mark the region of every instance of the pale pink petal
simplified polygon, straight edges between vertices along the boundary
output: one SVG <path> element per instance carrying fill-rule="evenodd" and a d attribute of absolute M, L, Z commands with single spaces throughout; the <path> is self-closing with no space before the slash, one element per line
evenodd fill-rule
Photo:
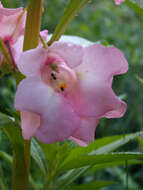
<path fill-rule="evenodd" d="M 116 5 L 120 5 L 121 3 L 125 1 L 126 0 L 114 0 L 114 1 Z"/>
<path fill-rule="evenodd" d="M 51 143 L 66 139 L 67 138 L 73 134 L 78 127 L 80 127 L 80 119 L 71 106 L 67 100 L 61 94 L 54 92 L 54 90 L 48 86 L 43 83 L 38 77 L 30 77 L 28 78 L 23 80 L 18 87 L 18 89 L 16 93 L 15 103 L 15 107 L 16 109 L 21 111 L 32 112 L 40 115 L 40 126 L 37 130 L 35 134 L 36 137 L 42 142 L 47 143 Z"/>
<path fill-rule="evenodd" d="M 21 11 L 21 13 L 16 22 L 17 22 L 16 25 L 15 30 L 13 31 L 12 38 L 14 44 L 17 40 L 19 36 L 24 35 L 25 28 L 26 18 L 26 11 Z"/>
<path fill-rule="evenodd" d="M 59 38 L 59 42 L 63 42 L 68 43 L 66 42 L 71 43 L 73 43 L 79 45 L 83 46 L 81 47 L 86 47 L 90 45 L 94 44 L 94 43 L 84 38 L 78 36 L 68 35 L 62 35 L 60 39 Z M 50 39 L 52 36 L 52 34 L 49 34 L 47 38 L 47 40 L 51 40 Z"/>
<path fill-rule="evenodd" d="M 95 118 L 82 118 L 82 120 L 81 127 L 76 130 L 74 134 L 72 134 L 72 135 L 69 139 L 73 141 L 81 146 L 87 146 L 89 143 L 94 142 L 94 136 L 96 127 L 98 123 L 98 120 Z"/>
<path fill-rule="evenodd" d="M 86 117 L 90 116 L 93 117 L 120 117 L 124 114 L 126 109 L 126 105 L 123 101 L 119 100 L 112 90 L 112 80 L 114 75 L 125 73 L 128 69 L 128 65 L 126 60 L 123 55 L 119 50 L 114 47 L 104 47 L 104 46 L 96 44 L 85 48 L 85 52 L 83 64 L 82 64 L 75 69 L 78 76 L 78 80 L 77 85 L 70 96 L 72 101 L 77 109 L 78 113 Z"/>
<path fill-rule="evenodd" d="M 0 8 L 3 8 L 3 6 L 1 2 L 0 3 Z"/>
<path fill-rule="evenodd" d="M 17 43 L 14 43 L 11 47 L 12 52 L 14 59 L 17 65 L 19 59 L 21 55 L 23 50 L 23 45 L 24 37 L 25 36 L 21 35 L 16 42 Z"/>
<path fill-rule="evenodd" d="M 45 42 L 47 39 L 48 34 L 48 30 L 44 30 L 40 32 L 40 34 Z"/>
<path fill-rule="evenodd" d="M 16 41 L 18 36 L 24 33 L 25 21 L 26 16 L 26 12 L 23 11 L 22 8 L 14 9 L 0 8 L 0 37 L 4 39 L 2 40 L 12 40 L 13 44 Z"/>
<path fill-rule="evenodd" d="M 82 46 L 69 42 L 54 42 L 49 48 L 52 52 L 57 53 L 62 59 L 63 57 L 63 59 L 67 65 L 71 68 L 75 67 L 81 64 L 83 59 L 83 50 Z"/>
<path fill-rule="evenodd" d="M 11 46 L 14 58 L 16 63 L 19 68 L 23 67 L 22 66 L 23 64 L 20 63 L 19 60 L 20 57 L 23 51 L 23 45 L 24 37 L 22 34 L 18 39 L 16 43 Z M 48 30 L 44 30 L 40 32 L 40 34 L 45 41 L 46 41 L 47 36 L 48 34 Z M 24 67 L 31 66 L 28 64 L 31 64 L 31 60 L 29 63 L 25 63 L 25 66 Z M 42 47 L 43 46 L 40 40 L 39 41 L 39 47 Z M 22 65 L 21 66 L 20 66 L 18 65 Z M 33 72 L 33 67 L 32 70 Z"/>
<path fill-rule="evenodd" d="M 42 65 L 44 65 L 47 58 L 47 50 L 43 48 L 38 48 L 30 50 L 29 50 L 22 53 L 16 64 L 17 64 L 18 68 L 20 71 L 22 73 L 27 76 L 32 76 L 39 75 L 40 73 L 40 67 L 41 69 Z"/>
<path fill-rule="evenodd" d="M 1 3 L 0 1 L 0 16 L 11 16 L 18 13 L 22 11 L 22 8 L 11 9 L 7 8 L 3 8 L 2 4 Z"/>
<path fill-rule="evenodd" d="M 33 113 L 32 112 L 22 111 L 21 114 L 21 122 L 22 132 L 24 139 L 28 139 L 27 140 L 31 139 L 34 135 L 36 131 L 40 126 L 40 115 Z"/>

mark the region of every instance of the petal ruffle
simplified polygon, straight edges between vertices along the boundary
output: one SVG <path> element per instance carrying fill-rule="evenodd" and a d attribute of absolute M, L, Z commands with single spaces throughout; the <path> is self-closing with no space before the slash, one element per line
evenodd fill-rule
<path fill-rule="evenodd" d="M 9 39 L 13 41 L 11 42 L 15 42 L 19 36 L 20 35 L 24 33 L 25 22 L 26 16 L 26 12 L 23 12 L 22 8 L 13 9 L 1 8 L 0 9 L 0 37 L 4 39 L 5 40 Z"/>
<path fill-rule="evenodd" d="M 22 11 L 23 8 L 18 8 L 14 9 L 4 8 L 1 3 L 0 1 L 0 16 L 11 16 L 18 13 Z"/>
<path fill-rule="evenodd" d="M 40 115 L 30 112 L 25 111 L 21 111 L 21 124 L 22 132 L 24 139 L 28 140 L 28 139 L 32 138 L 32 135 L 33 137 L 36 131 L 40 126 Z"/>
<path fill-rule="evenodd" d="M 113 47 L 105 47 L 99 44 L 95 44 L 86 48 L 85 47 L 84 55 L 84 59 L 83 64 L 74 69 L 78 76 L 79 80 L 76 87 L 70 96 L 71 100 L 77 108 L 77 110 L 82 116 L 86 117 L 90 116 L 91 117 L 104 117 L 104 116 L 109 118 L 114 117 L 121 117 L 125 112 L 126 108 L 126 104 L 117 97 L 112 90 L 112 80 L 114 75 L 125 73 L 128 69 L 128 65 L 126 60 L 121 52 L 117 48 Z"/>
<path fill-rule="evenodd" d="M 22 53 L 16 64 L 17 64 L 18 68 L 20 71 L 22 73 L 27 76 L 31 76 L 40 75 L 40 70 L 42 66 L 43 65 L 44 65 L 47 58 L 47 50 L 43 48 L 39 47 L 38 48 L 26 51 Z"/>
<path fill-rule="evenodd" d="M 40 32 L 40 35 L 41 35 L 44 41 L 47 41 L 47 36 L 48 36 L 48 30 L 44 30 Z M 40 41 L 40 42 L 42 42 Z M 42 44 L 42 43 L 41 44 Z"/>
<path fill-rule="evenodd" d="M 84 38 L 78 36 L 68 35 L 62 35 L 60 39 L 59 38 L 59 42 L 63 42 L 68 43 L 66 42 L 73 43 L 79 45 L 83 47 L 86 47 L 91 45 L 94 44 L 94 43 Z M 52 34 L 49 34 L 47 38 L 47 41 L 48 39 L 49 41 L 52 36 Z"/>
<path fill-rule="evenodd" d="M 32 62 L 27 63 L 23 62 L 22 63 L 20 62 L 19 64 L 19 59 L 22 54 L 23 49 L 23 45 L 24 37 L 22 34 L 18 39 L 16 43 L 11 46 L 12 50 L 15 60 L 16 64 L 17 64 L 18 68 L 23 70 L 23 66 L 24 68 L 24 73 L 25 71 L 25 70 L 29 68 L 29 67 Z M 48 30 L 44 30 L 40 32 L 40 34 L 45 41 L 47 39 L 48 31 Z M 43 46 L 40 40 L 39 42 L 39 47 L 42 47 Z M 32 76 L 32 72 L 30 69 L 30 73 Z M 35 61 L 35 59 L 33 60 Z M 35 64 L 35 62 L 33 63 Z M 35 75 L 34 73 L 33 75 Z M 27 56 L 27 53 L 26 54 Z M 21 59 L 20 60 L 21 62 Z"/>
<path fill-rule="evenodd" d="M 94 142 L 94 136 L 96 127 L 98 123 L 98 120 L 94 118 L 83 118 L 81 123 L 81 127 L 76 130 L 74 134 L 72 134 L 72 135 L 69 139 L 73 141 L 81 146 L 87 146 L 89 143 Z"/>
<path fill-rule="evenodd" d="M 71 68 L 73 68 L 81 64 L 83 59 L 83 50 L 82 46 L 69 42 L 54 42 L 49 48 L 52 52 L 56 53 L 60 56 L 61 56 L 67 65 L 68 66 Z"/>
<path fill-rule="evenodd" d="M 26 79 L 25 79 L 19 84 L 15 100 L 15 107 L 17 110 L 35 113 L 40 115 L 40 126 L 37 130 L 35 134 L 39 141 L 46 143 L 51 143 L 63 140 L 71 136 L 80 126 L 80 119 L 71 106 L 64 97 L 59 94 L 54 92 L 50 87 L 46 85 L 39 79 L 35 77 L 30 77 Z"/>

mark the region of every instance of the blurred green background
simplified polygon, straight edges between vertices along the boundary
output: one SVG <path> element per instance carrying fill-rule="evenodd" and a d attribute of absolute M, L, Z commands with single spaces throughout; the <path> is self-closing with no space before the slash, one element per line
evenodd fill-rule
<path fill-rule="evenodd" d="M 80 36 L 95 42 L 100 41 L 114 45 L 120 49 L 123 52 L 129 63 L 129 70 L 127 74 L 115 77 L 113 87 L 116 93 L 121 96 L 126 101 L 128 106 L 127 111 L 123 118 L 119 119 L 102 119 L 97 129 L 95 136 L 97 138 L 118 134 L 123 134 L 143 130 L 143 82 L 139 81 L 138 77 L 143 78 L 143 8 L 142 13 L 133 9 L 126 4 L 122 4 L 121 6 L 115 6 L 113 0 L 93 0 L 84 8 L 83 8 L 67 29 L 66 34 Z M 45 0 L 44 13 L 42 23 L 42 29 L 48 29 L 49 33 L 53 32 L 69 0 Z M 125 188 L 125 183 L 124 179 L 125 171 L 123 167 L 113 168 L 109 168 L 96 173 L 90 173 L 80 178 L 75 182 L 80 183 L 86 183 L 94 179 L 114 180 L 119 184 L 113 185 L 108 188 L 103 189 L 124 190 Z M 8 75 L 0 79 L 0 111 L 6 113 L 10 113 L 10 110 L 14 110 L 13 105 L 14 95 L 16 88 L 15 81 L 12 76 Z M 143 190 L 143 167 L 135 165 L 130 167 L 129 168 L 129 173 L 131 180 L 131 184 L 129 189 L 139 190 Z M 27 1 L 25 0 L 2 0 L 3 6 L 12 8 L 26 5 Z M 11 146 L 10 146 L 6 136 L 0 133 L 0 149 L 11 153 Z M 40 187 L 42 182 L 39 171 L 34 162 L 32 164 L 32 172 Z M 11 173 L 9 167 L 1 159 L 2 167 L 7 178 L 6 179 L 10 184 L 10 177 Z M 126 150 L 132 151 L 133 150 L 138 150 L 139 146 L 137 143 L 130 143 L 130 145 L 124 147 L 121 151 Z M 143 6 L 143 2 L 138 1 L 141 6 Z"/>

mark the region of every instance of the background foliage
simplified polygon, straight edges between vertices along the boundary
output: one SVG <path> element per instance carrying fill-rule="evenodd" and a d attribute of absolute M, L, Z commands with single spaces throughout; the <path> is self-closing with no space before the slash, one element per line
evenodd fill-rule
<path fill-rule="evenodd" d="M 114 45 L 123 51 L 129 63 L 129 72 L 123 76 L 119 76 L 115 78 L 113 86 L 116 93 L 122 97 L 128 104 L 128 108 L 124 117 L 120 119 L 102 119 L 96 131 L 95 137 L 96 139 L 107 136 L 129 133 L 143 130 L 143 80 L 138 77 L 143 78 L 143 38 L 142 34 L 143 26 L 143 8 L 141 12 L 139 7 L 132 9 L 128 2 L 119 6 L 115 6 L 113 0 L 94 0 L 89 3 L 77 16 L 66 31 L 66 34 L 81 36 L 92 41 L 101 41 L 105 44 L 112 44 Z M 126 168 L 114 166 L 116 167 L 108 168 L 99 171 L 91 170 L 80 177 L 76 181 L 76 183 L 81 184 L 96 180 L 111 180 L 116 182 L 117 184 L 112 185 L 108 188 L 103 188 L 113 190 L 111 189 L 121 190 L 125 189 L 125 184 Z M 64 9 L 68 2 L 67 0 L 45 0 L 44 12 L 42 24 L 42 29 L 48 29 L 50 34 L 53 32 L 62 14 Z M 15 80 L 9 75 L 0 79 L 0 111 L 4 113 L 12 114 L 10 110 L 14 110 L 13 105 L 14 95 L 16 88 Z M 143 174 L 143 169 L 142 165 L 134 165 L 128 166 L 129 176 L 129 189 L 141 190 L 143 187 L 143 182 L 142 178 Z M 43 180 L 41 172 L 37 167 L 36 162 L 32 158 L 32 167 L 31 171 L 34 179 L 37 183 L 38 189 L 42 187 Z M 0 149 L 10 154 L 11 154 L 11 147 L 6 136 L 0 130 Z M 9 165 L 4 160 L 0 158 L 0 167 L 2 167 L 6 181 L 10 184 L 11 171 Z M 27 1 L 13 0 L 3 0 L 2 3 L 7 7 L 13 8 L 14 7 L 25 6 Z M 119 151 L 123 151 L 127 150 L 132 151 L 136 151 L 140 150 L 140 144 L 136 141 L 125 146 L 119 149 Z M 143 6 L 142 1 L 136 1 L 138 5 Z"/>

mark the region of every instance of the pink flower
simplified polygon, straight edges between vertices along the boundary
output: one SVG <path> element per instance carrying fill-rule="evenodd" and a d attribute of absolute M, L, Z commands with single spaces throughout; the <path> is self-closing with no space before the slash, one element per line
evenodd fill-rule
<path fill-rule="evenodd" d="M 126 0 L 114 0 L 116 5 L 120 5 L 121 3 L 125 1 Z"/>
<path fill-rule="evenodd" d="M 24 39 L 24 35 L 21 35 L 18 39 L 16 43 L 11 46 L 12 51 L 14 58 L 14 59 L 17 63 L 17 59 L 18 60 L 20 56 L 23 51 L 23 45 Z M 43 40 L 46 40 L 47 39 L 48 31 L 49 30 L 44 30 L 40 32 L 41 37 L 42 35 Z M 42 44 L 40 40 L 39 41 L 39 46 L 43 47 L 42 46 Z"/>
<path fill-rule="evenodd" d="M 63 140 L 68 138 L 83 146 L 87 145 L 90 142 L 94 141 L 94 134 L 98 119 L 102 117 L 113 118 L 122 117 L 126 110 L 126 104 L 116 96 L 112 89 L 112 80 L 114 75 L 122 74 L 126 72 L 128 68 L 127 62 L 122 53 L 116 47 L 107 47 L 98 44 L 94 44 L 83 48 L 82 46 L 69 42 L 54 42 L 51 46 L 46 49 L 40 47 L 35 49 L 24 52 L 21 56 L 17 64 L 19 69 L 27 78 L 22 81 L 19 85 L 16 93 L 15 104 L 15 108 L 21 111 L 22 127 L 23 136 L 26 140 L 36 136 L 39 141 L 46 143 L 52 143 Z"/>
<path fill-rule="evenodd" d="M 20 36 L 24 34 L 25 23 L 26 17 L 26 12 L 21 8 L 13 9 L 3 8 L 3 7 L 0 1 L 0 37 L 3 41 L 5 45 L 5 47 L 8 51 L 11 57 L 12 63 L 14 67 L 16 67 L 15 63 L 15 59 L 14 56 L 17 57 L 18 57 L 21 52 L 21 48 L 20 46 L 17 52 L 15 49 L 15 45 L 19 39 Z M 4 59 L 2 55 L 0 57 L 0 63 L 2 63 Z"/>
<path fill-rule="evenodd" d="M 13 61 L 13 65 L 16 66 L 15 63 L 15 62 L 19 57 L 22 52 L 23 49 L 24 33 L 26 18 L 26 11 L 25 11 L 21 8 L 13 9 L 3 8 L 2 4 L 0 2 L 0 38 L 2 38 L 4 43 L 5 43 L 5 46 L 10 54 Z M 45 30 L 41 32 L 40 31 L 41 36 L 45 39 L 47 38 L 47 34 L 48 32 L 49 31 Z M 2 63 L 3 59 L 3 57 L 0 52 L 0 63 Z"/>
<path fill-rule="evenodd" d="M 11 43 L 15 43 L 17 41 L 18 37 L 24 33 L 25 23 L 26 15 L 25 10 L 24 12 L 22 8 L 11 9 L 5 8 L 4 9 L 1 3 L 0 4 L 0 38 L 2 38 L 4 42 L 5 41 L 11 41 Z"/>

